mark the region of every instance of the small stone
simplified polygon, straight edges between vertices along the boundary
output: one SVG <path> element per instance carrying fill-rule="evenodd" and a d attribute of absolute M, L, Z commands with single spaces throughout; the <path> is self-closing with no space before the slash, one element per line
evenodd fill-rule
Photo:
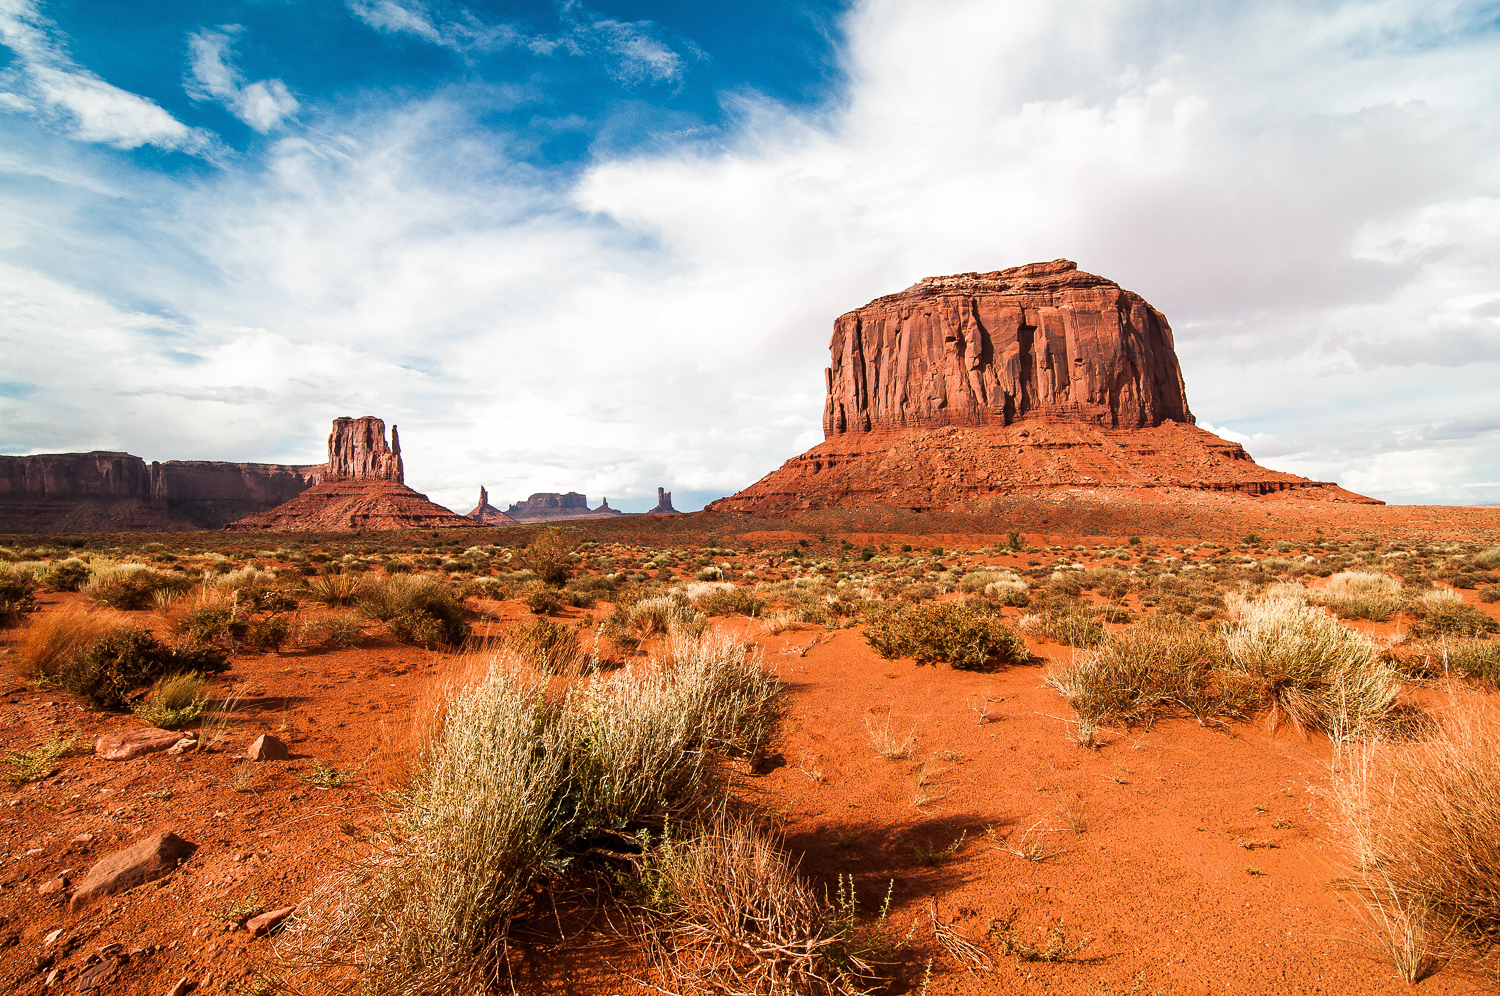
<path fill-rule="evenodd" d="M 182 737 L 174 745 L 167 749 L 166 754 L 178 755 L 193 751 L 198 747 L 198 740 L 195 734 Z"/>
<path fill-rule="evenodd" d="M 81 992 L 93 990 L 103 985 L 116 972 L 116 963 L 109 960 L 101 960 L 85 969 L 79 976 L 77 982 L 77 991 Z"/>
<path fill-rule="evenodd" d="M 179 862 L 195 850 L 196 846 L 171 832 L 153 834 L 130 847 L 107 856 L 92 867 L 72 896 L 71 903 L 73 908 L 166 876 L 176 869 Z"/>
<path fill-rule="evenodd" d="M 82 833 L 72 838 L 71 842 L 77 844 L 88 844 L 92 842 L 94 838 L 94 835 L 90 833 Z"/>
<path fill-rule="evenodd" d="M 150 753 L 169 750 L 183 738 L 182 733 L 152 728 L 135 728 L 112 734 L 101 735 L 96 741 L 96 753 L 101 759 L 118 761 L 127 760 Z"/>
<path fill-rule="evenodd" d="M 287 907 L 260 914 L 245 923 L 246 930 L 254 936 L 258 937 L 271 932 L 278 928 L 294 911 L 295 907 Z"/>
<path fill-rule="evenodd" d="M 257 762 L 266 761 L 284 761 L 290 759 L 290 754 L 285 744 L 269 734 L 262 734 L 247 748 L 245 756 L 248 760 Z"/>
<path fill-rule="evenodd" d="M 56 928 L 45 936 L 43 942 L 43 947 L 50 947 L 60 939 L 64 932 L 64 928 Z"/>
<path fill-rule="evenodd" d="M 108 958 L 115 957 L 122 953 L 124 949 L 124 945 L 119 942 L 112 942 L 105 945 L 98 950 L 101 957 Z"/>
<path fill-rule="evenodd" d="M 65 877 L 60 876 L 56 878 L 43 883 L 36 888 L 39 895 L 51 895 L 62 891 L 66 888 L 68 883 Z"/>
<path fill-rule="evenodd" d="M 53 968 L 49 973 L 45 981 L 45 985 L 49 987 L 55 984 L 60 978 L 62 973 L 60 969 Z"/>
<path fill-rule="evenodd" d="M 186 996 L 191 984 L 187 978 L 182 978 L 168 991 L 167 996 Z"/>

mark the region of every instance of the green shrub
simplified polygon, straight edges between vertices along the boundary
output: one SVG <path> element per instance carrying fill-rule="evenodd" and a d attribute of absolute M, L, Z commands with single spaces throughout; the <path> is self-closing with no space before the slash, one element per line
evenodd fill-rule
<path fill-rule="evenodd" d="M 544 583 L 556 587 L 563 585 L 571 576 L 572 561 L 569 556 L 570 551 L 561 531 L 556 528 L 549 528 L 538 533 L 526 548 L 513 556 L 512 564 L 519 568 L 529 570 Z"/>
<path fill-rule="evenodd" d="M 123 564 L 98 568 L 80 590 L 95 603 L 119 610 L 133 611 L 150 607 L 154 594 L 160 590 L 185 591 L 190 585 L 184 577 L 159 571 L 140 564 Z"/>
<path fill-rule="evenodd" d="M 175 674 L 158 679 L 147 694 L 132 706 L 132 711 L 144 722 L 161 729 L 175 729 L 199 717 L 208 704 L 208 697 L 203 691 L 207 681 L 195 672 Z"/>
<path fill-rule="evenodd" d="M 532 580 L 523 585 L 516 595 L 533 614 L 538 616 L 554 614 L 562 608 L 563 602 L 557 591 L 540 580 Z"/>
<path fill-rule="evenodd" d="M 76 557 L 53 563 L 44 576 L 45 583 L 55 591 L 64 592 L 75 592 L 80 590 L 92 576 L 92 569 L 84 562 Z"/>
<path fill-rule="evenodd" d="M 912 658 L 918 666 L 945 661 L 958 670 L 988 670 L 1026 662 L 1031 657 L 1023 641 L 991 613 L 970 603 L 934 602 L 892 608 L 881 613 L 866 626 L 864 635 L 868 644 L 884 659 Z"/>
<path fill-rule="evenodd" d="M 468 637 L 469 627 L 463 616 L 463 603 L 450 585 L 431 575 L 398 575 L 385 580 L 367 584 L 359 596 L 359 610 L 369 618 L 381 620 L 395 639 L 424 646 L 459 645 Z"/>
<path fill-rule="evenodd" d="M 174 648 L 163 644 L 145 629 L 123 629 L 115 632 L 94 644 L 81 654 L 66 662 L 59 670 L 58 680 L 62 687 L 97 709 L 124 711 L 131 692 L 150 685 L 165 675 L 190 671 L 217 673 L 227 669 L 227 655 L 217 648 L 203 647 L 192 649 Z"/>
<path fill-rule="evenodd" d="M 12 569 L 8 564 L 0 563 L 0 628 L 18 625 L 24 615 L 35 610 L 34 592 L 38 584 L 31 573 Z"/>
<path fill-rule="evenodd" d="M 1475 555 L 1471 561 L 1474 565 L 1487 570 L 1500 570 L 1500 547 L 1494 547 Z"/>

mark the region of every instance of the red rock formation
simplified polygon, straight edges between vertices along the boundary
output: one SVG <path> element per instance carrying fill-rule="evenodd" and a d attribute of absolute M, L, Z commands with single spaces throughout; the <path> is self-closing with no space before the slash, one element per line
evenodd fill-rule
<path fill-rule="evenodd" d="M 1241 447 L 1195 427 L 1187 402 L 1168 321 L 1136 294 L 1060 260 L 994 272 L 925 279 L 905 291 L 879 299 L 836 320 L 831 346 L 833 365 L 826 370 L 825 441 L 734 496 L 711 503 L 707 510 L 780 514 L 821 508 L 883 505 L 926 512 L 1005 494 L 1056 489 L 1204 489 L 1260 495 L 1296 489 L 1315 499 L 1372 502 L 1329 483 L 1260 468 Z"/>
<path fill-rule="evenodd" d="M 335 419 L 328 440 L 328 463 L 327 480 L 348 479 L 365 479 L 388 480 L 404 484 L 404 469 L 402 463 L 399 436 L 393 424 L 391 434 L 391 445 L 386 444 L 384 420 L 371 416 L 358 418 L 342 417 Z"/>
<path fill-rule="evenodd" d="M 516 525 L 516 520 L 489 503 L 488 494 L 485 488 L 481 486 L 477 506 L 465 517 L 484 525 Z"/>
<path fill-rule="evenodd" d="M 535 493 L 525 501 L 512 503 L 505 512 L 514 522 L 529 523 L 579 519 L 593 519 L 613 517 L 624 513 L 608 507 L 606 498 L 598 509 L 590 509 L 587 505 L 586 495 L 574 492 L 565 494 L 553 493 Z"/>
<path fill-rule="evenodd" d="M 646 513 L 649 515 L 672 515 L 681 514 L 673 507 L 671 499 L 671 493 L 665 491 L 663 487 L 658 487 L 658 500 L 657 505 Z"/>
<path fill-rule="evenodd" d="M 926 278 L 902 292 L 882 297 L 836 320 L 831 344 L 832 364 L 825 373 L 824 435 L 905 427 L 1004 424 L 1029 416 L 1044 416 L 1111 427 L 1150 427 L 1168 420 L 1192 423 L 1167 320 L 1140 297 L 1104 278 L 1079 271 L 1073 261 L 1059 260 L 992 272 Z"/>
<path fill-rule="evenodd" d="M 460 528 L 473 528 L 474 522 L 428 500 L 425 496 L 398 482 L 373 478 L 339 478 L 316 485 L 289 502 L 268 511 L 244 518 L 228 525 L 229 530 L 330 531 Z"/>

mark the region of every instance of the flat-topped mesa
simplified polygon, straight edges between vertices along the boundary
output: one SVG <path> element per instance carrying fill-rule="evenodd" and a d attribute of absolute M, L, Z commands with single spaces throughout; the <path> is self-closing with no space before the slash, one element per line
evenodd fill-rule
<path fill-rule="evenodd" d="M 926 278 L 902 292 L 881 297 L 836 319 L 831 343 L 832 365 L 825 370 L 824 438 L 885 429 L 1004 425 L 1029 417 L 1045 417 L 1111 428 L 1149 428 L 1170 421 L 1192 424 L 1169 322 L 1140 296 L 1103 277 L 1080 271 L 1071 260 L 1058 260 L 997 271 Z"/>
<path fill-rule="evenodd" d="M 371 416 L 358 418 L 342 417 L 334 419 L 328 442 L 328 470 L 325 480 L 346 480 L 351 479 L 386 480 L 404 484 L 404 476 L 399 437 L 396 426 L 392 425 L 390 446 L 386 442 L 384 420 Z"/>

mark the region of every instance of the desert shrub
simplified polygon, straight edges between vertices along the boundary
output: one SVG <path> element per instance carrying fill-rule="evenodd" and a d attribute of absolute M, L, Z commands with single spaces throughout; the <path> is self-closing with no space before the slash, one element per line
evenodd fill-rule
<path fill-rule="evenodd" d="M 540 580 L 532 580 L 521 586 L 517 593 L 518 597 L 534 615 L 550 615 L 562 609 L 563 602 L 556 589 L 550 587 Z"/>
<path fill-rule="evenodd" d="M 592 608 L 596 602 L 596 596 L 589 591 L 576 589 L 570 587 L 558 590 L 557 595 L 562 604 L 572 607 L 581 608 Z"/>
<path fill-rule="evenodd" d="M 487 677 L 475 687 L 450 689 L 418 753 L 409 785 L 393 794 L 396 806 L 389 816 L 392 846 L 363 867 L 335 876 L 316 891 L 293 926 L 289 956 L 337 971 L 344 965 L 360 971 L 362 988 L 374 994 L 503 989 L 506 932 L 548 880 L 599 881 L 586 872 L 598 866 L 600 853 L 641 854 L 667 823 L 690 826 L 722 796 L 729 777 L 728 758 L 760 749 L 775 736 L 785 712 L 779 690 L 757 657 L 728 642 L 681 644 L 662 665 L 636 668 L 549 699 L 544 685 L 493 661 Z"/>
<path fill-rule="evenodd" d="M 1026 607 L 1030 605 L 1031 601 L 1027 586 L 1024 580 L 1017 578 L 1015 582 L 1005 579 L 988 583 L 983 590 L 985 597 L 1003 606 Z"/>
<path fill-rule="evenodd" d="M 77 607 L 66 610 L 41 614 L 29 625 L 21 639 L 18 654 L 18 669 L 22 676 L 31 680 L 54 680 L 67 663 L 110 634 L 129 625 L 129 617 L 111 612 L 93 612 Z"/>
<path fill-rule="evenodd" d="M 291 639 L 291 625 L 284 615 L 277 614 L 262 618 L 249 620 L 246 626 L 243 642 L 246 647 L 253 650 L 273 650 L 278 651 Z"/>
<path fill-rule="evenodd" d="M 243 568 L 205 578 L 205 585 L 230 591 L 254 588 L 267 588 L 277 580 L 277 576 L 274 572 L 261 569 L 252 565 Z"/>
<path fill-rule="evenodd" d="M 907 606 L 898 606 L 880 613 L 865 628 L 865 640 L 884 659 L 913 658 L 918 666 L 945 661 L 958 670 L 986 670 L 1023 663 L 1030 657 L 1023 641 L 990 612 L 970 603 L 936 602 Z"/>
<path fill-rule="evenodd" d="M 120 610 L 138 610 L 150 607 L 153 595 L 162 590 L 185 591 L 190 585 L 184 577 L 159 571 L 141 564 L 122 564 L 97 568 L 80 590 L 97 604 Z"/>
<path fill-rule="evenodd" d="M 570 551 L 561 531 L 555 528 L 549 528 L 538 533 L 528 546 L 513 557 L 512 563 L 519 568 L 529 570 L 544 583 L 556 587 L 565 584 L 571 575 L 572 561 L 569 556 Z"/>
<path fill-rule="evenodd" d="M 1500 629 L 1500 624 L 1482 610 L 1466 604 L 1457 592 L 1446 589 L 1433 589 L 1412 601 L 1411 610 L 1417 621 L 1413 631 L 1424 636 L 1438 635 L 1462 637 L 1481 637 Z"/>
<path fill-rule="evenodd" d="M 1162 709 L 1184 708 L 1202 723 L 1224 715 L 1238 715 L 1245 706 L 1243 683 L 1222 674 L 1226 650 L 1222 636 L 1177 617 L 1152 616 L 1109 638 L 1100 646 L 1070 663 L 1053 668 L 1044 680 L 1067 699 L 1081 719 L 1094 723 L 1110 719 L 1126 723 L 1150 723 Z"/>
<path fill-rule="evenodd" d="M 1488 570 L 1500 570 L 1500 547 L 1493 547 L 1473 556 L 1471 562 L 1476 566 Z"/>
<path fill-rule="evenodd" d="M 1434 663 L 1463 677 L 1479 681 L 1493 688 L 1500 688 L 1500 642 L 1489 639 L 1459 639 L 1443 639 L 1439 644 L 1428 644 L 1423 648 Z"/>
<path fill-rule="evenodd" d="M 1500 585 L 1492 584 L 1478 589 L 1478 596 L 1480 601 L 1489 604 L 1500 601 Z"/>
<path fill-rule="evenodd" d="M 3 782 L 11 786 L 18 786 L 43 779 L 53 773 L 55 762 L 78 746 L 79 736 L 70 732 L 56 732 L 45 742 L 29 750 L 8 750 L 0 761 L 5 767 Z"/>
<path fill-rule="evenodd" d="M 1297 598 L 1281 595 L 1238 604 L 1235 621 L 1225 631 L 1229 674 L 1247 682 L 1251 691 L 1267 710 L 1273 730 L 1285 717 L 1298 727 L 1323 730 L 1336 740 L 1373 733 L 1395 705 L 1398 692 L 1394 669 L 1387 660 L 1377 659 L 1370 641 Z"/>
<path fill-rule="evenodd" d="M 672 634 L 701 635 L 706 625 L 706 618 L 693 607 L 680 598 L 670 595 L 655 595 L 640 599 L 620 611 L 620 626 L 626 634 L 638 641 L 661 635 Z"/>
<path fill-rule="evenodd" d="M 78 558 L 70 558 L 52 564 L 44 575 L 44 582 L 53 590 L 61 592 L 77 592 L 88 582 L 93 573 L 88 564 Z"/>
<path fill-rule="evenodd" d="M 158 679 L 144 696 L 132 706 L 132 711 L 142 720 L 152 726 L 164 729 L 177 728 L 199 717 L 208 704 L 208 696 L 203 692 L 207 680 L 193 671 L 182 674 L 173 674 Z"/>
<path fill-rule="evenodd" d="M 364 575 L 351 573 L 343 574 L 324 574 L 306 578 L 303 583 L 304 588 L 312 599 L 329 607 L 347 607 L 353 605 L 360 597 L 364 584 Z"/>
<path fill-rule="evenodd" d="M 294 642 L 303 647 L 347 648 L 358 645 L 364 637 L 358 614 L 350 611 L 330 613 L 320 617 L 306 619 L 300 624 Z"/>
<path fill-rule="evenodd" d="M 450 585 L 431 575 L 399 575 L 367 584 L 361 592 L 358 601 L 360 610 L 366 617 L 380 620 L 395 639 L 425 646 L 462 644 L 469 634 L 469 627 L 463 616 L 463 603 Z"/>
<path fill-rule="evenodd" d="M 57 681 L 65 689 L 97 709 L 124 711 L 131 692 L 150 685 L 165 675 L 184 672 L 219 673 L 227 668 L 227 655 L 217 648 L 203 647 L 188 649 L 171 647 L 162 643 L 146 630 L 130 628 L 115 631 L 64 662 L 57 673 Z"/>
<path fill-rule="evenodd" d="M 734 587 L 710 592 L 695 600 L 697 609 L 710 616 L 738 614 L 753 617 L 760 615 L 765 608 L 766 602 L 745 588 Z"/>
<path fill-rule="evenodd" d="M 575 676 L 581 673 L 587 659 L 579 643 L 584 623 L 575 628 L 554 622 L 544 617 L 538 617 L 513 627 L 506 632 L 503 645 L 518 658 L 547 673 Z"/>
<path fill-rule="evenodd" d="M 1367 886 L 1430 922 L 1423 925 L 1436 937 L 1452 933 L 1475 942 L 1489 943 L 1500 930 L 1500 719 L 1492 708 L 1471 703 L 1446 711 L 1436 732 L 1417 742 L 1370 745 L 1344 767 L 1335 785 L 1353 852 Z"/>
<path fill-rule="evenodd" d="M 33 593 L 38 585 L 34 577 L 30 572 L 16 570 L 9 564 L 0 563 L 0 628 L 18 625 L 25 614 L 34 610 L 35 606 Z"/>
<path fill-rule="evenodd" d="M 1081 603 L 1068 600 L 1059 600 L 1047 603 L 1036 611 L 1022 616 L 1017 622 L 1018 628 L 1029 635 L 1064 645 L 1080 648 L 1091 648 L 1099 645 L 1105 640 L 1106 633 L 1098 616 Z"/>

